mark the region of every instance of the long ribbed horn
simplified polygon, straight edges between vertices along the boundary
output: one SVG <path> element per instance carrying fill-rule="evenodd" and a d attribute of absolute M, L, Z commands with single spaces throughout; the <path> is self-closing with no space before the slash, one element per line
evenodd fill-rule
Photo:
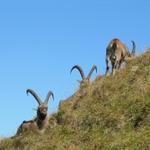
<path fill-rule="evenodd" d="M 76 69 L 79 71 L 83 81 L 85 78 L 85 77 L 84 73 L 82 69 L 79 65 L 74 65 L 76 66 L 73 66 L 70 72 L 71 74 L 73 70 Z"/>
<path fill-rule="evenodd" d="M 41 100 L 36 93 L 31 89 L 27 89 L 26 92 L 28 96 L 28 93 L 32 94 L 37 101 L 39 105 L 43 102 Z"/>
<path fill-rule="evenodd" d="M 88 81 L 90 79 L 93 72 L 95 70 L 97 74 L 97 69 L 96 65 L 93 65 L 87 77 Z"/>
<path fill-rule="evenodd" d="M 131 55 L 134 56 L 135 56 L 135 54 L 136 46 L 134 41 L 131 41 L 133 46 L 132 50 L 131 51 Z"/>
<path fill-rule="evenodd" d="M 50 97 L 51 95 L 54 101 L 54 95 L 52 91 L 49 91 L 44 102 L 46 104 L 48 104 L 48 101 Z"/>

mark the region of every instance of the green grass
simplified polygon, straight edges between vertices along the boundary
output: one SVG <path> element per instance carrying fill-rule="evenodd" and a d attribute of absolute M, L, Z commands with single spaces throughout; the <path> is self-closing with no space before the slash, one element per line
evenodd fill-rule
<path fill-rule="evenodd" d="M 3 141 L 0 145 L 0 150 L 39 150 L 43 149 L 54 150 L 120 150 L 146 150 L 150 149 L 150 49 L 140 56 L 135 58 L 127 63 L 126 67 L 117 72 L 115 76 L 104 77 L 100 76 L 95 79 L 90 85 L 85 85 L 81 87 L 77 92 L 66 100 L 60 102 L 59 108 L 57 113 L 51 115 L 49 121 L 49 126 L 44 134 L 30 133 L 32 132 L 25 133 L 12 139 L 7 139 Z"/>

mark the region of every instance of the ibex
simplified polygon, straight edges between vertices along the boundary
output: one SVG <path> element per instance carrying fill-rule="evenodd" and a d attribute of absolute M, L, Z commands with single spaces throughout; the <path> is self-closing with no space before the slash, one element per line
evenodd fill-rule
<path fill-rule="evenodd" d="M 85 75 L 82 69 L 79 65 L 74 65 L 76 66 L 73 66 L 70 72 L 71 74 L 73 70 L 76 69 L 78 70 L 82 78 L 82 80 L 76 80 L 81 84 L 79 85 L 83 85 L 85 83 L 89 83 L 90 81 L 91 76 L 94 70 L 96 70 L 97 73 L 97 68 L 94 64 L 90 71 L 87 77 L 85 77 Z"/>
<path fill-rule="evenodd" d="M 115 70 L 120 68 L 122 63 L 127 60 L 130 59 L 132 59 L 135 55 L 135 42 L 133 41 L 131 41 L 133 45 L 133 47 L 131 51 L 131 53 L 130 53 L 125 45 L 118 39 L 113 39 L 108 45 L 106 49 L 106 76 L 108 76 L 109 72 L 109 62 L 111 62 L 112 66 L 112 72 L 113 76 L 115 74 Z"/>
<path fill-rule="evenodd" d="M 34 119 L 27 121 L 23 121 L 23 122 L 19 127 L 17 131 L 17 134 L 19 134 L 25 131 L 31 130 L 44 131 L 45 127 L 46 128 L 48 121 L 47 113 L 48 109 L 48 101 L 51 95 L 52 96 L 54 100 L 54 96 L 52 92 L 50 90 L 48 93 L 43 103 L 41 100 L 35 92 L 31 89 L 27 89 L 26 91 L 27 95 L 28 93 L 32 94 L 34 98 L 35 98 L 39 105 L 37 109 L 37 115 Z"/>

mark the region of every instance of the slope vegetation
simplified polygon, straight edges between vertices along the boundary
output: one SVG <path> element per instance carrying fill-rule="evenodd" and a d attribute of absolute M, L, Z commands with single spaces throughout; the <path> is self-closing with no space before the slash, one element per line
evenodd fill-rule
<path fill-rule="evenodd" d="M 66 100 L 60 102 L 59 108 L 57 113 L 51 115 L 49 121 L 49 126 L 44 134 L 34 133 L 28 132 L 16 137 L 4 140 L 0 145 L 0 150 L 39 150 L 43 149 L 52 150 L 122 150 L 126 149 L 131 150 L 146 150 L 150 149 L 150 49 L 140 56 L 135 58 L 127 63 L 125 68 L 117 72 L 115 76 L 105 77 L 99 76 L 89 85 L 85 85 L 79 88 L 79 90 Z"/>

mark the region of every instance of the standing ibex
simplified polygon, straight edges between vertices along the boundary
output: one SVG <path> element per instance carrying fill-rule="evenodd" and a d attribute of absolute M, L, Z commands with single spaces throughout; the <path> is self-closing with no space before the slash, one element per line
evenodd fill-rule
<path fill-rule="evenodd" d="M 113 39 L 109 44 L 106 49 L 106 76 L 108 75 L 109 71 L 109 62 L 111 62 L 112 66 L 112 72 L 113 76 L 115 74 L 115 70 L 120 68 L 122 63 L 123 62 L 129 59 L 130 59 L 135 56 L 135 45 L 134 41 L 131 41 L 133 45 L 133 47 L 131 53 L 130 53 L 125 45 L 118 39 Z"/>
<path fill-rule="evenodd" d="M 54 100 L 54 96 L 52 92 L 50 90 L 48 93 L 45 100 L 44 101 L 43 103 L 41 100 L 35 92 L 31 89 L 27 89 L 26 91 L 27 95 L 28 93 L 32 94 L 38 103 L 39 105 L 37 109 L 37 115 L 34 119 L 27 121 L 23 121 L 23 122 L 19 127 L 17 131 L 17 134 L 19 134 L 25 131 L 30 130 L 34 130 L 43 131 L 43 129 L 45 129 L 47 125 L 48 121 L 47 115 L 48 107 L 48 101 L 51 95 L 52 96 Z"/>
<path fill-rule="evenodd" d="M 86 84 L 84 83 L 89 83 L 90 81 L 91 76 L 94 70 L 96 70 L 97 73 L 97 68 L 94 64 L 90 71 L 87 77 L 85 77 L 85 75 L 82 69 L 79 65 L 74 65 L 76 66 L 73 66 L 70 72 L 70 73 L 75 69 L 77 69 L 79 72 L 82 78 L 82 80 L 77 80 L 80 84 L 81 85 Z"/>

